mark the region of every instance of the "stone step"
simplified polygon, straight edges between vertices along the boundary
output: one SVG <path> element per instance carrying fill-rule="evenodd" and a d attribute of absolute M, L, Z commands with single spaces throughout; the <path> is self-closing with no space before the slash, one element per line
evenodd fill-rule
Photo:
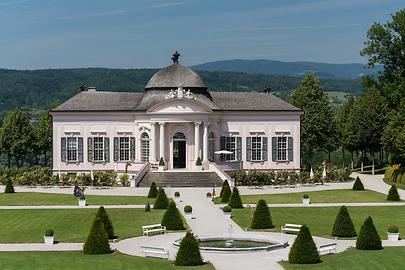
<path fill-rule="evenodd" d="M 154 182 L 159 186 L 184 187 L 206 187 L 221 186 L 222 182 L 215 172 L 155 172 L 151 171 L 146 174 L 138 185 L 138 186 L 143 187 L 149 187 L 152 182 Z"/>

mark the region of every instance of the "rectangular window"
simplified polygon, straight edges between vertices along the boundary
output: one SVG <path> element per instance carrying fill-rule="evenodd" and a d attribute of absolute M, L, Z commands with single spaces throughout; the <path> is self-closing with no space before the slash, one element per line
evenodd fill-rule
<path fill-rule="evenodd" d="M 129 137 L 120 137 L 119 140 L 119 160 L 122 161 L 129 161 L 130 159 L 130 141 Z"/>
<path fill-rule="evenodd" d="M 93 147 L 94 155 L 93 160 L 96 161 L 104 161 L 104 138 L 102 137 L 94 137 L 93 142 Z"/>
<path fill-rule="evenodd" d="M 252 161 L 261 161 L 262 159 L 262 138 L 260 137 L 252 137 L 251 141 L 252 145 L 252 150 L 251 148 L 252 153 L 251 158 Z"/>
<path fill-rule="evenodd" d="M 287 137 L 277 137 L 277 160 L 280 161 L 286 161 L 287 159 Z"/>
<path fill-rule="evenodd" d="M 142 137 L 141 144 L 141 161 L 144 162 L 149 162 L 150 147 L 150 143 L 149 139 L 143 138 Z"/>
<path fill-rule="evenodd" d="M 67 148 L 66 146 L 67 152 L 67 161 L 78 161 L 78 138 L 76 137 L 68 137 L 67 140 Z"/>
<path fill-rule="evenodd" d="M 226 137 L 225 140 L 225 149 L 228 151 L 230 151 L 234 153 L 225 155 L 225 160 L 230 161 L 235 161 L 236 159 L 236 154 L 237 148 L 236 137 Z"/>

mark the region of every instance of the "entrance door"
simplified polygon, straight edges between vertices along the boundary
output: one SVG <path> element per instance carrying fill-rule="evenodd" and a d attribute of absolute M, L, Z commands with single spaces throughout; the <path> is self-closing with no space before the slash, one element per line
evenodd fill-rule
<path fill-rule="evenodd" d="M 184 134 L 179 132 L 173 136 L 173 168 L 186 168 L 186 139 Z"/>

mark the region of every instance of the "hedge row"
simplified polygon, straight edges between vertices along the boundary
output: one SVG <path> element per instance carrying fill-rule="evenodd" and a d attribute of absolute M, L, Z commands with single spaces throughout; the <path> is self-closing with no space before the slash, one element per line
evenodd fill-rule
<path fill-rule="evenodd" d="M 384 180 L 391 183 L 396 183 L 405 185 L 405 167 L 401 167 L 398 165 L 393 165 L 388 168 L 387 169 L 384 176 Z"/>

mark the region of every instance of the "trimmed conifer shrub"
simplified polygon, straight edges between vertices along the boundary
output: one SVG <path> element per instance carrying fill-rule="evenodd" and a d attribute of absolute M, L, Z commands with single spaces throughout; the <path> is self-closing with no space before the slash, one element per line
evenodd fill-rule
<path fill-rule="evenodd" d="M 112 252 L 109 245 L 108 238 L 107 234 L 104 228 L 103 222 L 98 218 L 97 217 L 94 221 L 89 234 L 83 247 L 83 253 L 86 254 L 107 254 Z"/>
<path fill-rule="evenodd" d="M 359 177 L 357 177 L 354 183 L 352 188 L 353 190 L 362 191 L 364 190 L 364 186 Z"/>
<path fill-rule="evenodd" d="M 100 206 L 96 215 L 96 218 L 98 218 L 103 222 L 104 228 L 107 234 L 108 238 L 109 239 L 113 239 L 117 237 L 114 235 L 114 231 L 112 223 L 104 207 L 102 206 Z"/>
<path fill-rule="evenodd" d="M 346 206 L 341 206 L 341 207 L 336 217 L 333 227 L 332 232 L 332 236 L 343 237 L 353 237 L 357 236 L 354 226 Z"/>
<path fill-rule="evenodd" d="M 145 206 L 145 212 L 150 212 L 151 211 L 151 207 L 149 202 L 147 202 Z"/>
<path fill-rule="evenodd" d="M 261 199 L 260 199 L 257 204 L 254 212 L 253 217 L 251 224 L 251 228 L 254 229 L 264 229 L 273 228 L 275 227 L 272 221 L 270 211 L 267 204 L 265 200 Z"/>
<path fill-rule="evenodd" d="M 289 253 L 289 262 L 293 264 L 313 264 L 321 262 L 320 257 L 313 239 L 309 229 L 306 225 L 303 225 L 300 230 L 297 237 L 294 242 Z"/>
<path fill-rule="evenodd" d="M 356 242 L 356 249 L 361 250 L 378 250 L 382 249 L 382 243 L 377 231 L 374 225 L 371 217 L 369 216 L 365 221 L 362 226 Z"/>
<path fill-rule="evenodd" d="M 167 197 L 163 188 L 161 187 L 160 187 L 157 194 L 154 204 L 154 209 L 167 209 L 168 207 L 169 201 Z"/>
<path fill-rule="evenodd" d="M 156 198 L 158 190 L 157 189 L 156 183 L 154 182 L 152 182 L 150 187 L 149 192 L 147 197 L 150 198 Z"/>
<path fill-rule="evenodd" d="M 389 191 L 387 198 L 388 201 L 400 201 L 400 197 L 398 193 L 398 191 L 395 185 L 392 185 Z"/>
<path fill-rule="evenodd" d="M 184 227 L 182 218 L 180 213 L 176 206 L 176 203 L 172 200 L 171 199 L 168 207 L 162 219 L 161 224 L 167 228 L 165 229 L 172 230 L 181 230 L 185 229 Z"/>
<path fill-rule="evenodd" d="M 220 196 L 222 199 L 223 195 L 226 185 L 230 190 L 230 188 L 229 184 L 227 180 L 225 180 L 222 185 L 222 187 L 220 192 Z"/>
<path fill-rule="evenodd" d="M 231 208 L 244 208 L 242 202 L 241 198 L 240 197 L 239 191 L 237 187 L 234 187 L 230 198 L 228 204 Z"/>
<path fill-rule="evenodd" d="M 176 256 L 175 265 L 180 266 L 195 266 L 204 264 L 200 253 L 198 240 L 195 237 L 190 231 L 188 231 L 185 236 L 182 240 L 180 244 L 180 246 Z"/>
<path fill-rule="evenodd" d="M 12 181 L 11 179 L 8 179 L 6 183 L 5 192 L 6 193 L 15 193 L 15 192 Z"/>

